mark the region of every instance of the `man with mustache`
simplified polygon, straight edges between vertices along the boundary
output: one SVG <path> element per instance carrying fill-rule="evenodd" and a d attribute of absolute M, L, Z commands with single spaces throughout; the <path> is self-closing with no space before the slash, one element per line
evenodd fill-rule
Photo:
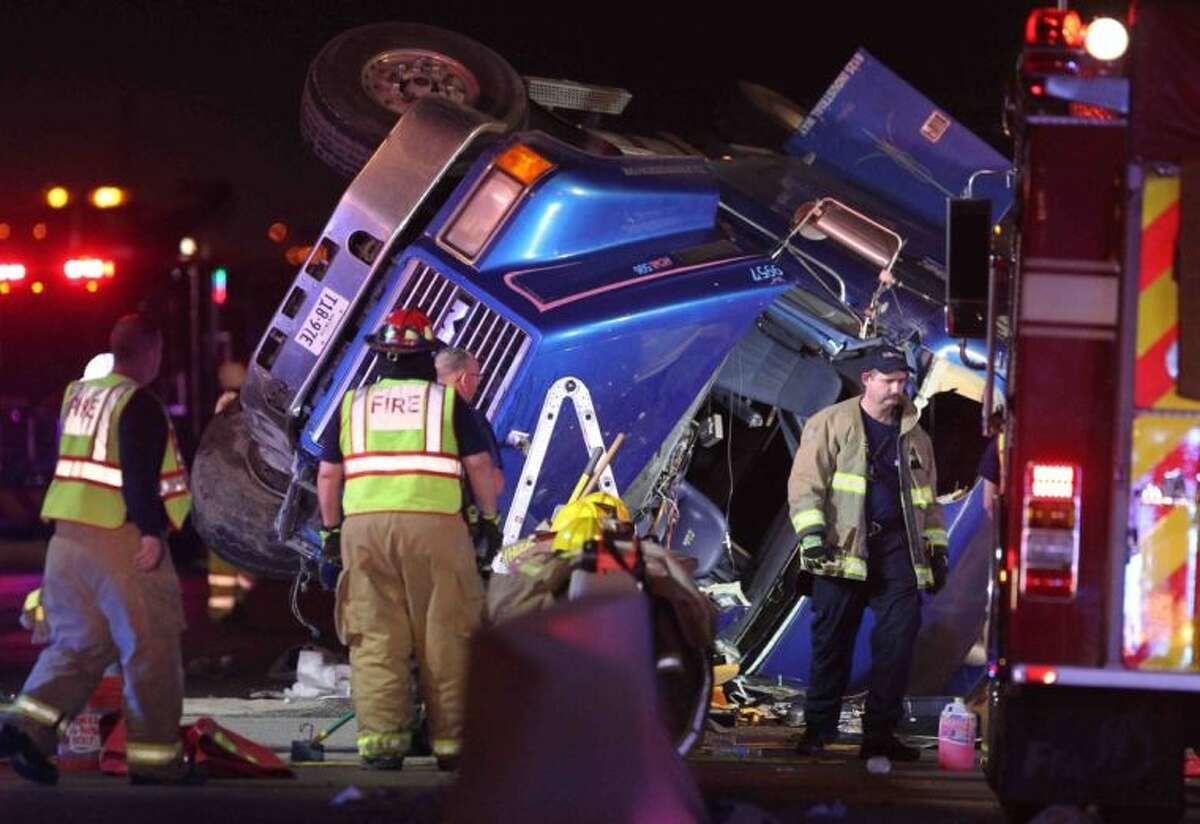
<path fill-rule="evenodd" d="M 894 761 L 919 761 L 920 752 L 895 738 L 920 618 L 919 590 L 940 591 L 947 576 L 947 532 L 935 497 L 936 473 L 931 439 L 918 424 L 918 412 L 904 392 L 912 372 L 903 351 L 883 345 L 862 359 L 862 394 L 817 412 L 805 425 L 788 484 L 789 507 L 804 569 L 812 575 L 812 667 L 805 705 L 806 731 L 797 749 L 803 755 L 817 755 L 836 738 L 843 694 L 849 680 L 854 644 L 865 608 L 870 606 L 876 619 L 871 639 L 872 664 L 859 758 L 884 756 Z"/>

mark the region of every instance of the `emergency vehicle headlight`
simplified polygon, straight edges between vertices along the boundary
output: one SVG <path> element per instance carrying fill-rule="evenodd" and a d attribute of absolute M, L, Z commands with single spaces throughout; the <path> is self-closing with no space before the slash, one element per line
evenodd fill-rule
<path fill-rule="evenodd" d="M 77 258 L 66 261 L 63 268 L 65 276 L 70 280 L 87 280 L 92 281 L 107 277 L 112 277 L 115 272 L 115 264 L 111 261 L 94 258 Z"/>
<path fill-rule="evenodd" d="M 21 281 L 25 279 L 26 275 L 26 268 L 23 264 L 17 263 L 0 263 L 0 281 Z"/>
<path fill-rule="evenodd" d="M 1116 19 L 1107 17 L 1100 17 L 1091 22 L 1087 27 L 1084 42 L 1084 46 L 1089 55 L 1099 60 L 1108 61 L 1116 60 L 1124 55 L 1129 45 L 1129 35 L 1124 25 Z"/>
<path fill-rule="evenodd" d="M 524 188 L 523 184 L 498 168 L 493 168 L 471 195 L 470 199 L 455 218 L 453 223 L 443 235 L 443 241 L 468 259 L 475 258 L 520 196 Z"/>

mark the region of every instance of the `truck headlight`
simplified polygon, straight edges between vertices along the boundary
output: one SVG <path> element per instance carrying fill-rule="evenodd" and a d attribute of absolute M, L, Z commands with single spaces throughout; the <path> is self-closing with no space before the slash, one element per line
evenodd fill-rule
<path fill-rule="evenodd" d="M 465 257 L 474 259 L 516 201 L 524 188 L 521 183 L 497 169 L 493 169 L 485 177 L 444 235 L 445 242 Z"/>
<path fill-rule="evenodd" d="M 553 164 L 524 144 L 516 144 L 501 154 L 452 220 L 440 238 L 445 244 L 470 260 L 475 259 L 489 239 L 498 228 L 523 192 L 542 176 L 554 168 Z"/>

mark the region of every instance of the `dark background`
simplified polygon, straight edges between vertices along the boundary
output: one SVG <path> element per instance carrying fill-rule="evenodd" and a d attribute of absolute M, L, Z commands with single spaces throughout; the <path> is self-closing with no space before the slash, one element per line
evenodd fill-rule
<path fill-rule="evenodd" d="M 340 194 L 343 182 L 306 151 L 298 130 L 299 100 L 307 65 L 326 41 L 346 28 L 382 20 L 407 20 L 442 26 L 478 39 L 508 59 L 520 73 L 628 87 L 635 94 L 624 127 L 648 133 L 660 127 L 691 137 L 711 130 L 717 104 L 740 77 L 770 86 L 808 107 L 861 44 L 1003 153 L 1012 151 L 998 125 L 1003 89 L 1013 67 L 1030 1 L 965 0 L 961 2 L 729 4 L 598 3 L 314 2 L 29 2 L 8 0 L 0 8 L 0 220 L 40 202 L 45 186 L 58 182 L 75 190 L 109 181 L 130 188 L 138 226 L 161 235 L 153 269 L 173 228 L 161 226 L 161 215 L 192 212 L 196 234 L 215 262 L 228 266 L 231 313 L 246 329 L 238 343 L 242 357 L 292 275 L 283 253 L 290 244 L 312 242 Z M 276 220 L 287 222 L 291 234 L 282 245 L 267 238 L 267 227 Z M 1102 1 L 1075 4 L 1084 15 L 1124 5 Z M 98 312 L 97 328 L 110 324 L 115 305 Z M 87 326 L 87 309 L 80 309 L 74 322 Z M 0 351 L 5 373 L 17 365 Z"/>

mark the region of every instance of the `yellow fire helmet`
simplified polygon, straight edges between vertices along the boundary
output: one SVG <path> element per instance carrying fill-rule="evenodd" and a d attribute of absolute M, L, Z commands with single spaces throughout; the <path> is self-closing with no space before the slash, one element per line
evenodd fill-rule
<path fill-rule="evenodd" d="M 611 494 L 603 492 L 593 492 L 580 499 L 600 508 L 603 514 L 609 517 L 613 517 L 622 522 L 628 522 L 632 519 L 629 510 L 620 498 Z"/>
<path fill-rule="evenodd" d="M 563 524 L 556 532 L 552 545 L 552 551 L 572 555 L 580 552 L 585 544 L 589 541 L 598 539 L 602 533 L 601 520 L 593 515 L 584 514 Z"/>
<path fill-rule="evenodd" d="M 595 492 L 561 508 L 554 518 L 550 528 L 556 533 L 551 549 L 559 552 L 574 553 L 579 552 L 587 541 L 599 538 L 603 530 L 604 520 L 615 519 L 628 522 L 630 518 L 629 510 L 620 499 L 608 493 Z"/>

